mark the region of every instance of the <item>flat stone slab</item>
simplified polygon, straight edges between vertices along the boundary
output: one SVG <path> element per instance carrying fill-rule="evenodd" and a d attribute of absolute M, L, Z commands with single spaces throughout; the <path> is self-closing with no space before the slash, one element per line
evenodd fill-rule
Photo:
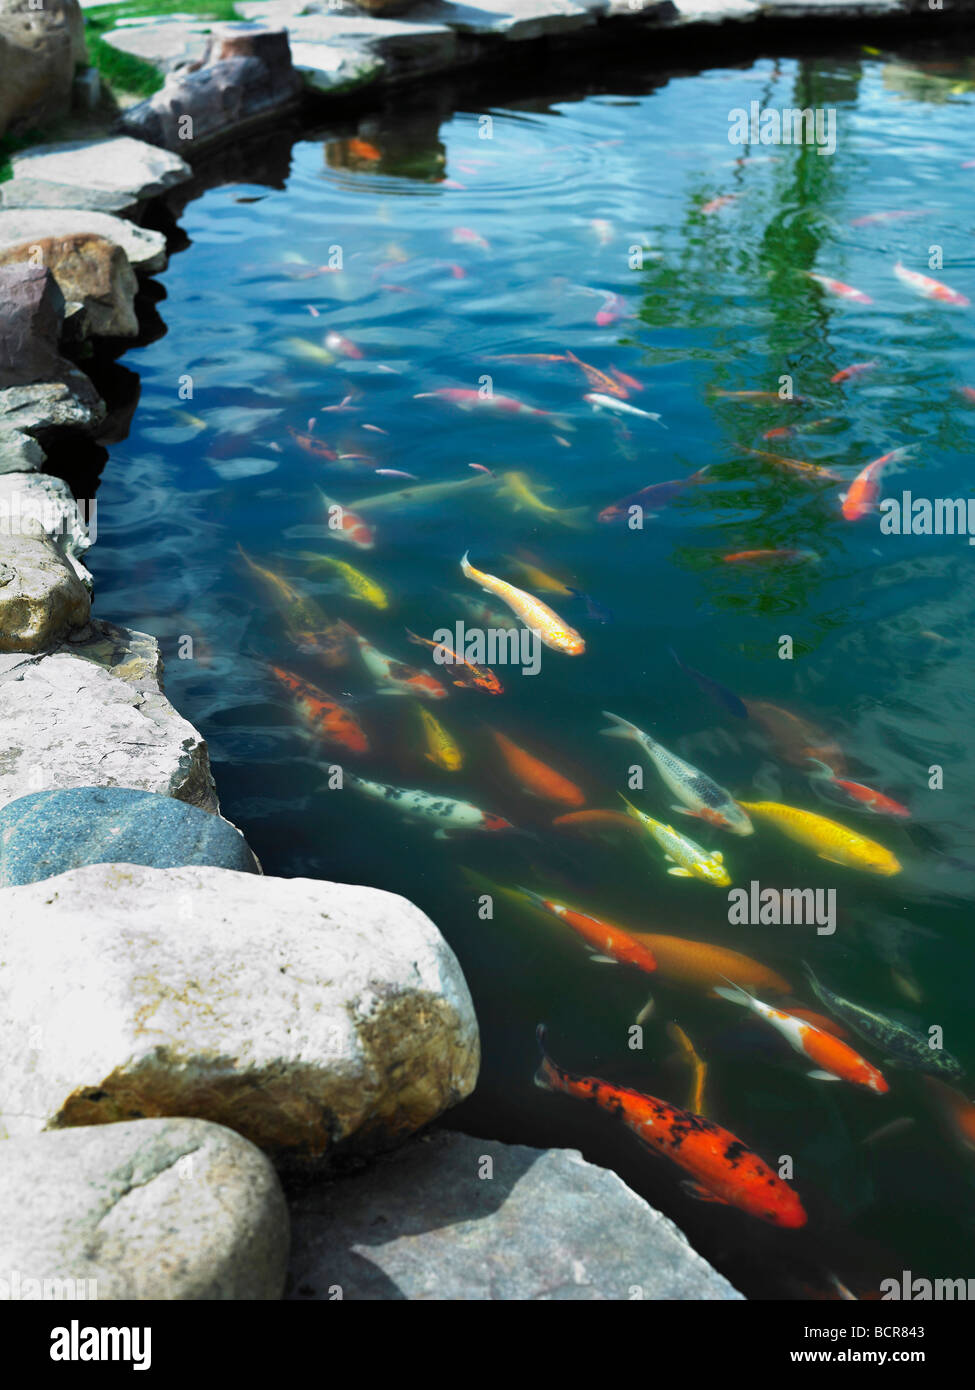
<path fill-rule="evenodd" d="M 11 157 L 13 179 L 0 186 L 4 208 L 33 207 L 85 208 L 111 213 L 124 212 L 189 180 L 193 174 L 188 164 L 177 155 L 124 135 L 91 141 L 75 141 L 37 146 Z"/>
<path fill-rule="evenodd" d="M 292 1300 L 335 1299 L 381 1301 L 394 1299 L 471 1301 L 740 1300 L 741 1295 L 694 1251 L 678 1228 L 631 1190 L 615 1173 L 587 1163 L 576 1150 L 543 1150 L 437 1131 L 380 1160 L 359 1175 L 322 1184 L 298 1196 L 292 1205 L 292 1244 L 287 1297 Z"/>
<path fill-rule="evenodd" d="M 191 1116 L 227 1125 L 260 1146 L 279 1166 L 320 1172 L 336 1149 L 368 1153 L 391 1147 L 472 1091 L 479 1066 L 478 1030 L 467 986 L 455 957 L 432 922 L 405 898 L 375 889 L 304 879 L 276 879 L 205 866 L 164 870 L 115 863 L 86 866 L 34 884 L 0 889 L 0 1136 L 123 1121 L 146 1115 Z M 31 1042 L 31 1030 L 41 1028 L 43 1046 Z"/>
<path fill-rule="evenodd" d="M 121 863 L 167 868 L 195 865 L 209 865 L 251 873 L 259 872 L 257 862 L 238 829 L 222 818 L 172 798 L 128 788 L 112 787 L 88 787 L 36 793 L 16 800 L 0 808 L 0 888 L 36 882 L 88 864 Z"/>
<path fill-rule="evenodd" d="M 288 1213 L 277 1176 L 263 1153 L 226 1128 L 195 1119 L 148 1118 L 129 1123 L 51 1133 L 0 1143 L 0 1279 L 18 1282 L 6 1297 L 83 1300 L 271 1300 L 282 1295 L 288 1247 Z M 32 1039 L 36 1050 L 44 1049 L 44 1029 L 38 1026 Z"/>
<path fill-rule="evenodd" d="M 4 208 L 0 209 L 0 251 L 34 240 L 49 238 L 65 238 L 80 234 L 100 236 L 120 246 L 134 269 L 140 274 L 153 274 L 165 268 L 167 261 L 166 239 L 161 232 L 137 226 L 131 222 L 104 212 L 72 208 Z"/>
<path fill-rule="evenodd" d="M 159 654 L 154 638 L 96 622 L 73 641 L 42 655 L 0 654 L 0 720 L 5 734 L 0 752 L 0 806 L 33 792 L 96 785 L 132 787 L 171 796 L 210 811 L 219 810 L 204 739 L 169 703 L 158 684 Z"/>

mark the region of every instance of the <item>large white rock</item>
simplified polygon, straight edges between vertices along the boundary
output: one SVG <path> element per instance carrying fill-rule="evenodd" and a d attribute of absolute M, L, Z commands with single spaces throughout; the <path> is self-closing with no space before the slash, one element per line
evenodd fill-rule
<path fill-rule="evenodd" d="M 73 629 L 86 628 L 90 613 L 90 575 L 78 558 L 90 541 L 69 488 L 63 481 L 36 473 L 0 473 L 0 652 L 33 653 L 58 645 Z"/>
<path fill-rule="evenodd" d="M 166 240 L 162 233 L 133 223 L 105 212 L 84 209 L 47 207 L 31 208 L 4 208 L 0 212 L 0 251 L 34 240 L 71 237 L 82 233 L 101 236 L 121 247 L 133 268 L 140 274 L 150 274 L 164 269 L 167 262 Z"/>
<path fill-rule="evenodd" d="M 190 166 L 178 155 L 124 135 L 94 140 L 82 140 L 36 146 L 11 157 L 13 179 L 0 186 L 0 200 L 5 208 L 32 207 L 89 208 L 111 213 L 123 212 L 192 178 Z"/>
<path fill-rule="evenodd" d="M 112 1300 L 223 1300 L 280 1298 L 283 1287 L 288 1246 L 288 1213 L 278 1179 L 267 1157 L 233 1131 L 194 1119 L 145 1119 L 131 1123 L 50 1133 L 0 1144 L 0 1282 L 18 1281 L 7 1297 Z"/>
<path fill-rule="evenodd" d="M 457 960 L 431 921 L 406 899 L 374 889 L 303 879 L 276 879 L 209 867 L 168 869 L 96 864 L 36 883 L 0 890 L 0 1133 L 15 1137 L 39 1131 L 169 1114 L 209 1119 L 241 1132 L 284 1168 L 320 1168 L 335 1150 L 365 1152 L 382 1149 L 421 1127 L 473 1090 L 479 1065 L 479 1037 L 469 993 Z"/>
<path fill-rule="evenodd" d="M 211 811 L 219 810 L 204 738 L 170 705 L 159 684 L 161 665 L 156 639 L 103 623 L 94 623 L 54 651 L 42 655 L 0 654 L 0 723 L 5 731 L 0 761 L 0 806 L 30 792 L 67 787 L 102 785 L 131 787 L 166 794 Z"/>

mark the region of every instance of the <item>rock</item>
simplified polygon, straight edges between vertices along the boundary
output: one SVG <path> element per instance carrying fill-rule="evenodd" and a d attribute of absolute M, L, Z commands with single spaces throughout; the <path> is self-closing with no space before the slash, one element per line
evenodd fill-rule
<path fill-rule="evenodd" d="M 162 15 L 136 25 L 113 29 L 103 35 L 104 40 L 110 47 L 148 63 L 164 73 L 202 62 L 210 43 L 209 34 L 212 23 L 205 20 L 175 19 Z"/>
<path fill-rule="evenodd" d="M 384 1158 L 359 1175 L 321 1184 L 298 1196 L 292 1206 L 292 1245 L 287 1296 L 292 1299 L 330 1299 L 337 1285 L 344 1300 L 560 1301 L 651 1300 L 736 1300 L 742 1296 L 692 1249 L 678 1228 L 631 1190 L 614 1172 L 587 1163 L 576 1150 L 542 1150 L 437 1131 Z"/>
<path fill-rule="evenodd" d="M 0 473 L 0 652 L 33 653 L 49 649 L 65 639 L 71 629 L 86 627 L 90 614 L 89 574 L 76 558 L 84 547 L 77 529 L 84 533 L 76 505 L 66 484 L 42 474 Z"/>
<path fill-rule="evenodd" d="M 0 209 L 0 253 L 10 247 L 50 237 L 62 239 L 78 234 L 103 236 L 121 247 L 134 270 L 140 274 L 153 274 L 165 268 L 167 261 L 166 239 L 161 232 L 137 226 L 131 222 L 104 212 L 72 208 L 5 208 Z"/>
<path fill-rule="evenodd" d="M 151 637 L 93 621 L 91 631 L 43 656 L 0 654 L 0 722 L 4 730 L 4 748 L 0 763 L 0 806 L 32 792 L 78 786 L 126 786 L 160 793 L 213 812 L 219 810 L 205 743 L 199 733 L 175 711 L 161 690 L 158 646 Z"/>
<path fill-rule="evenodd" d="M 16 429 L 0 428 L 0 474 L 36 470 L 42 467 L 46 459 L 46 454 L 38 442 L 29 435 Z"/>
<path fill-rule="evenodd" d="M 46 207 L 99 210 L 106 213 L 132 212 L 142 203 L 188 181 L 193 176 L 190 167 L 176 155 L 125 135 L 96 140 L 83 140 L 36 146 L 11 158 L 13 178 L 0 187 L 4 208 Z"/>
<path fill-rule="evenodd" d="M 59 344 L 64 318 L 64 296 L 56 280 L 45 266 L 27 262 L 3 265 L 0 261 L 0 383 L 5 385 L 30 383 L 52 378 L 62 365 Z"/>
<path fill-rule="evenodd" d="M 377 79 L 384 70 L 384 63 L 365 49 L 320 42 L 295 42 L 291 46 L 293 63 L 308 88 L 321 93 L 339 93 L 367 84 Z"/>
<path fill-rule="evenodd" d="M 44 125 L 64 114 L 70 107 L 75 68 L 85 60 L 84 30 L 78 0 L 45 0 L 42 6 L 27 0 L 0 0 L 0 72 L 4 76 L 0 88 L 0 136 L 6 131 L 24 131 Z"/>
<path fill-rule="evenodd" d="M 3 1280 L 18 1278 L 19 1291 L 6 1297 L 117 1300 L 267 1300 L 281 1298 L 288 1250 L 288 1213 L 277 1175 L 261 1151 L 225 1128 L 193 1119 L 144 1119 L 131 1123 L 45 1134 L 0 1145 L 0 1268 Z M 25 1287 L 28 1279 L 45 1281 L 36 1292 Z M 35 1034 L 35 1047 L 44 1048 L 44 1034 Z"/>
<path fill-rule="evenodd" d="M 0 250 L 0 268 L 23 263 L 41 264 L 51 271 L 67 301 L 77 301 L 85 306 L 87 332 L 94 336 L 137 337 L 139 327 L 133 301 L 138 287 L 135 275 L 121 246 L 101 236 L 84 233 L 76 233 L 63 237 L 46 237 Z"/>
<path fill-rule="evenodd" d="M 0 887 L 27 884 L 58 875 L 70 869 L 96 863 L 121 863 L 166 868 L 194 865 L 209 865 L 252 873 L 258 872 L 257 862 L 238 829 L 220 817 L 168 797 L 129 788 L 97 786 L 35 793 L 0 807 Z"/>
<path fill-rule="evenodd" d="M 298 106 L 303 89 L 302 79 L 293 69 L 285 30 L 264 30 L 255 25 L 231 24 L 217 29 L 203 66 L 187 71 L 178 71 L 168 75 L 163 89 L 145 101 L 127 109 L 120 120 L 121 129 L 166 149 L 193 148 L 232 135 L 256 122 Z M 188 143 L 187 120 L 190 124 L 192 145 Z"/>
<path fill-rule="evenodd" d="M 83 867 L 37 884 L 1 889 L 4 910 L 0 930 L 0 1136 L 170 1114 L 210 1119 L 244 1134 L 284 1168 L 320 1170 L 336 1151 L 371 1152 L 391 1146 L 470 1093 L 479 1068 L 478 1030 L 466 984 L 451 950 L 424 913 L 398 896 L 370 888 L 302 879 L 279 879 L 199 867 L 164 870 L 115 864 Z M 31 1051 L 31 1028 L 42 1029 L 43 1047 Z"/>
<path fill-rule="evenodd" d="M 66 364 L 62 369 L 64 379 L 0 389 L 0 438 L 17 432 L 38 436 L 43 443 L 51 433 L 64 429 L 72 429 L 94 434 L 106 415 L 106 407 L 88 378 L 79 370 Z"/>

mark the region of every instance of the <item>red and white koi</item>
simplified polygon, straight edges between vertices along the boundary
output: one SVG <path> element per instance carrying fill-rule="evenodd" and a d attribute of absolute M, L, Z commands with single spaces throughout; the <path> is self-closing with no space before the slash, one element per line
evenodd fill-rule
<path fill-rule="evenodd" d="M 816 272 L 806 271 L 807 276 L 815 281 L 831 294 L 850 301 L 865 304 L 874 303 L 870 296 L 839 280 Z"/>
<path fill-rule="evenodd" d="M 815 1063 L 815 1069 L 809 1073 L 812 1078 L 822 1080 L 844 1080 L 883 1095 L 890 1088 L 882 1073 L 845 1042 L 808 1021 L 765 1003 L 729 980 L 726 986 L 717 986 L 714 992 L 730 1002 L 744 1006 L 766 1021 L 780 1033 L 795 1051 Z"/>
<path fill-rule="evenodd" d="M 330 498 L 319 487 L 318 491 L 328 515 L 328 534 L 330 538 L 344 541 L 353 545 L 357 548 L 367 550 L 374 548 L 375 540 L 375 532 L 360 515 Z"/>
<path fill-rule="evenodd" d="M 428 699 L 445 699 L 449 692 L 445 686 L 431 674 L 411 666 L 381 652 L 364 637 L 344 621 L 340 627 L 357 645 L 364 664 L 379 688 L 381 694 L 408 695 Z"/>
<path fill-rule="evenodd" d="M 967 297 L 935 279 L 906 267 L 899 260 L 894 267 L 894 273 L 900 282 L 924 298 L 955 307 L 970 307 L 970 301 Z"/>
<path fill-rule="evenodd" d="M 859 783 L 838 778 L 833 769 L 819 759 L 808 758 L 817 770 L 809 775 L 815 780 L 821 781 L 845 793 L 850 799 L 874 813 L 909 818 L 911 813 L 908 808 L 876 790 Z"/>
<path fill-rule="evenodd" d="M 869 372 L 879 365 L 875 360 L 859 363 L 855 363 L 835 373 L 830 379 L 830 384 L 837 384 Z"/>
<path fill-rule="evenodd" d="M 362 360 L 365 354 L 356 344 L 335 330 L 328 332 L 325 339 L 325 345 L 328 350 L 336 354 L 355 360 Z"/>
<path fill-rule="evenodd" d="M 737 201 L 740 195 L 734 194 L 729 194 L 716 197 L 702 206 L 700 210 L 703 215 L 713 215 L 723 208 L 732 204 Z"/>
<path fill-rule="evenodd" d="M 472 803 L 453 799 L 438 793 L 431 793 L 418 789 L 405 789 L 364 779 L 344 770 L 343 781 L 354 789 L 394 807 L 406 818 L 438 825 L 434 838 L 445 839 L 450 832 L 495 832 L 515 829 L 512 823 L 502 817 L 483 810 Z"/>
<path fill-rule="evenodd" d="M 485 251 L 490 251 L 490 246 L 486 239 L 471 228 L 463 227 L 455 227 L 451 233 L 451 239 L 454 243 L 474 246 Z"/>
<path fill-rule="evenodd" d="M 494 394 L 483 394 L 478 390 L 470 388 L 440 388 L 435 391 L 415 394 L 414 399 L 431 398 L 440 399 L 465 411 L 479 410 L 501 414 L 510 415 L 556 418 L 551 412 L 529 406 L 510 396 Z"/>
<path fill-rule="evenodd" d="M 601 393 L 594 393 L 585 394 L 584 399 L 595 411 L 608 411 L 618 414 L 643 418 L 662 424 L 661 417 L 658 413 L 648 412 L 631 405 L 626 402 Z"/>

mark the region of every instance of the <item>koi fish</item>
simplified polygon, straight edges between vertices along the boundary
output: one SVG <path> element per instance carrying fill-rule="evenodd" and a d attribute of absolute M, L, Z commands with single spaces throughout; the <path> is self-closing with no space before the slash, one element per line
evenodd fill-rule
<path fill-rule="evenodd" d="M 359 549 L 369 550 L 374 548 L 375 534 L 373 530 L 357 512 L 332 500 L 319 488 L 319 493 L 328 515 L 328 537 L 350 543 Z"/>
<path fill-rule="evenodd" d="M 642 418 L 661 423 L 661 416 L 657 413 L 648 412 L 628 404 L 621 400 L 599 393 L 589 393 L 584 396 L 584 400 L 596 411 L 607 410 L 615 413 Z"/>
<path fill-rule="evenodd" d="M 439 388 L 435 391 L 415 394 L 414 399 L 437 398 L 466 411 L 481 410 L 502 414 L 538 417 L 547 417 L 553 420 L 557 418 L 550 412 L 529 406 L 512 397 L 494 394 L 484 395 L 478 390 L 470 388 Z"/>
<path fill-rule="evenodd" d="M 517 569 L 531 585 L 535 589 L 566 596 L 572 596 L 576 591 L 530 562 L 517 557 L 505 556 L 505 559 L 510 566 Z"/>
<path fill-rule="evenodd" d="M 302 432 L 288 426 L 288 431 L 299 447 L 316 457 L 334 461 L 338 459 L 338 454 L 326 445 L 324 441 L 310 433 Z"/>
<path fill-rule="evenodd" d="M 967 307 L 971 304 L 968 298 L 935 279 L 908 268 L 899 261 L 894 265 L 894 273 L 900 282 L 925 298 L 956 307 Z"/>
<path fill-rule="evenodd" d="M 715 388 L 710 393 L 711 398 L 738 401 L 758 405 L 798 404 L 805 403 L 806 398 L 798 395 L 782 395 L 778 392 L 759 390 L 748 390 L 732 391 Z"/>
<path fill-rule="evenodd" d="M 602 292 L 604 296 L 603 304 L 595 314 L 594 321 L 597 326 L 605 327 L 611 325 L 628 314 L 625 300 L 617 294 L 609 292 Z"/>
<path fill-rule="evenodd" d="M 457 493 L 488 484 L 496 485 L 497 480 L 492 476 L 481 475 L 474 477 L 469 477 L 437 483 L 426 484 L 420 487 L 410 487 L 391 492 L 382 493 L 358 499 L 350 505 L 357 511 L 398 506 L 415 503 L 428 503 L 434 501 L 440 501 Z"/>
<path fill-rule="evenodd" d="M 555 1064 L 545 1051 L 545 1028 L 539 1024 L 538 1039 L 543 1058 L 534 1081 L 541 1088 L 591 1102 L 621 1121 L 649 1150 L 668 1158 L 691 1176 L 690 1192 L 700 1198 L 732 1206 L 775 1226 L 792 1229 L 803 1226 L 808 1220 L 797 1193 L 756 1154 L 747 1148 L 734 1134 L 709 1120 L 647 1094 L 616 1086 L 597 1077 L 571 1074 Z"/>
<path fill-rule="evenodd" d="M 684 805 L 669 808 L 699 818 L 710 825 L 722 828 L 741 836 L 753 833 L 751 822 L 728 792 L 709 777 L 664 748 L 637 726 L 607 711 L 603 711 L 603 716 L 611 721 L 614 727 L 600 731 L 604 736 L 630 739 L 636 742 L 655 766 L 663 781 Z"/>
<path fill-rule="evenodd" d="M 664 851 L 664 856 L 673 866 L 665 871 L 670 875 L 683 878 L 695 878 L 719 886 L 731 885 L 731 879 L 723 864 L 723 854 L 719 852 L 708 852 L 688 838 L 681 835 L 671 826 L 665 825 L 639 810 L 620 793 L 621 798 L 629 809 L 630 813 Z"/>
<path fill-rule="evenodd" d="M 864 467 L 851 484 L 848 492 L 841 494 L 842 506 L 842 513 L 845 519 L 852 521 L 861 519 L 875 510 L 880 484 L 880 473 L 885 466 L 910 456 L 910 446 L 894 450 L 876 459 Z"/>
<path fill-rule="evenodd" d="M 845 1042 L 784 1010 L 773 1008 L 728 979 L 727 986 L 719 986 L 715 992 L 724 999 L 747 1008 L 766 1021 L 780 1033 L 794 1050 L 814 1063 L 816 1069 L 808 1074 L 815 1079 L 843 1080 L 862 1086 L 878 1094 L 885 1094 L 890 1088 L 882 1073 Z"/>
<path fill-rule="evenodd" d="M 407 472 L 403 470 L 386 468 L 378 468 L 374 470 L 377 476 L 400 478 L 410 480 L 417 480 L 418 475 Z"/>
<path fill-rule="evenodd" d="M 641 392 L 645 389 L 642 383 L 641 383 L 631 376 L 611 366 L 610 372 L 620 386 L 629 390 Z"/>
<path fill-rule="evenodd" d="M 579 367 L 593 387 L 607 395 L 622 398 L 627 396 L 627 391 L 621 384 L 605 373 L 578 358 L 572 351 L 566 350 L 564 359 Z"/>
<path fill-rule="evenodd" d="M 561 651 L 569 655 L 582 655 L 585 650 L 585 643 L 581 635 L 567 624 L 547 605 L 538 598 L 495 576 L 478 570 L 470 564 L 466 551 L 461 561 L 461 570 L 466 577 L 481 585 L 483 589 L 501 599 L 530 630 L 538 632 L 540 640 L 551 649 Z"/>
<path fill-rule="evenodd" d="M 810 756 L 816 756 L 831 766 L 836 773 L 842 773 L 846 767 L 845 757 L 841 749 L 825 732 L 794 714 L 767 702 L 745 701 L 749 714 L 765 731 L 778 748 L 785 760 L 797 766 L 804 767 Z"/>
<path fill-rule="evenodd" d="M 382 160 L 382 153 L 372 144 L 360 138 L 356 137 L 347 141 L 346 146 L 347 152 L 357 158 L 371 162 L 376 162 Z"/>
<path fill-rule="evenodd" d="M 511 354 L 489 355 L 485 356 L 483 360 L 488 361 L 546 362 L 561 362 L 569 359 L 563 354 L 537 353 L 509 353 Z"/>
<path fill-rule="evenodd" d="M 700 1117 L 705 1117 L 704 1096 L 704 1088 L 707 1072 L 707 1066 L 698 1054 L 684 1029 L 674 1022 L 669 1022 L 666 1030 L 670 1038 L 677 1044 L 691 1068 L 693 1080 L 687 1108 L 694 1114 Z"/>
<path fill-rule="evenodd" d="M 713 215 L 724 207 L 728 206 L 738 200 L 739 195 L 733 194 L 717 196 L 702 206 L 700 210 L 703 215 Z"/>
<path fill-rule="evenodd" d="M 421 722 L 426 748 L 424 758 L 446 771 L 455 772 L 463 766 L 463 755 L 457 742 L 431 712 L 418 703 L 414 708 Z"/>
<path fill-rule="evenodd" d="M 763 440 L 772 440 L 777 438 L 790 437 L 816 431 L 816 430 L 827 427 L 835 423 L 835 419 L 831 417 L 826 417 L 821 419 L 789 426 L 774 427 L 762 435 Z"/>
<path fill-rule="evenodd" d="M 450 832 L 465 831 L 490 832 L 513 830 L 514 826 L 503 817 L 484 811 L 471 803 L 420 790 L 406 789 L 366 780 L 345 771 L 343 780 L 356 790 L 395 807 L 405 818 L 438 823 L 435 838 L 445 840 Z"/>
<path fill-rule="evenodd" d="M 633 934 L 648 945 L 657 960 L 659 977 L 675 984 L 713 994 L 719 984 L 732 975 L 752 988 L 786 994 L 790 991 L 790 984 L 774 970 L 738 952 L 706 942 L 680 937 L 641 932 Z"/>
<path fill-rule="evenodd" d="M 381 652 L 364 637 L 344 622 L 343 627 L 358 647 L 364 664 L 383 694 L 411 694 L 420 698 L 433 699 L 447 698 L 448 693 L 446 687 L 429 673 L 421 671 Z"/>
<path fill-rule="evenodd" d="M 350 340 L 334 330 L 327 333 L 325 340 L 325 346 L 332 352 L 350 359 L 359 360 L 364 359 L 364 354 L 360 348 Z"/>
<path fill-rule="evenodd" d="M 452 666 L 462 674 L 452 682 L 455 686 L 463 688 L 479 688 L 491 694 L 499 695 L 503 693 L 504 687 L 492 669 L 469 661 L 460 655 L 448 644 L 421 637 L 406 628 L 408 640 L 417 645 L 425 646 L 441 654 L 441 661 Z"/>
<path fill-rule="evenodd" d="M 922 217 L 929 215 L 925 210 L 894 210 L 865 215 L 854 219 L 850 222 L 851 226 L 877 225 L 904 219 Z"/>
<path fill-rule="evenodd" d="M 895 856 L 883 846 L 823 816 L 775 802 L 742 803 L 745 809 L 773 823 L 790 838 L 814 850 L 817 855 L 828 862 L 887 876 L 900 872 L 901 866 Z"/>
<path fill-rule="evenodd" d="M 640 828 L 628 814 L 610 810 L 602 810 L 594 809 L 563 814 L 553 819 L 552 826 L 564 829 L 588 831 L 591 827 L 597 830 L 612 829 L 622 829 L 632 833 L 640 833 Z"/>
<path fill-rule="evenodd" d="M 942 1118 L 946 1121 L 951 1132 L 970 1150 L 975 1150 L 975 1105 L 960 1092 L 944 1083 L 930 1076 L 925 1076 L 923 1080 L 931 1095 Z"/>
<path fill-rule="evenodd" d="M 341 747 L 352 753 L 366 753 L 370 751 L 369 739 L 356 717 L 342 704 L 310 682 L 295 674 L 277 666 L 271 666 L 272 672 L 293 696 L 296 708 L 303 722 L 314 735 L 327 745 Z"/>
<path fill-rule="evenodd" d="M 586 515 L 586 508 L 555 508 L 546 503 L 533 491 L 528 478 L 523 472 L 509 471 L 501 476 L 500 490 L 510 496 L 515 504 L 514 510 L 529 509 L 548 520 L 570 528 L 578 528 Z"/>
<path fill-rule="evenodd" d="M 707 465 L 683 479 L 674 480 L 648 485 L 598 512 L 597 520 L 604 524 L 616 522 L 630 516 L 632 507 L 640 507 L 645 517 L 655 515 L 657 510 L 667 505 L 689 487 L 699 485 L 704 482 L 711 465 Z"/>
<path fill-rule="evenodd" d="M 860 376 L 873 370 L 879 365 L 875 360 L 861 363 L 853 363 L 848 367 L 837 372 L 830 378 L 830 384 L 836 384 Z"/>
<path fill-rule="evenodd" d="M 873 304 L 871 297 L 841 281 L 812 271 L 805 271 L 806 275 L 815 281 L 830 293 L 838 297 L 863 304 Z"/>
<path fill-rule="evenodd" d="M 725 564 L 786 564 L 816 561 L 820 558 L 815 552 L 807 549 L 786 549 L 758 549 L 724 554 L 721 558 Z"/>
<path fill-rule="evenodd" d="M 694 680 L 701 689 L 716 703 L 722 705 L 737 718 L 745 719 L 749 717 L 747 708 L 742 700 L 730 690 L 711 678 L 685 664 L 671 647 L 667 649 L 680 669 Z"/>
<path fill-rule="evenodd" d="M 629 965 L 648 974 L 656 971 L 656 961 L 651 950 L 626 930 L 520 886 L 518 892 L 535 907 L 557 918 L 579 936 L 597 960 Z"/>
<path fill-rule="evenodd" d="M 931 1047 L 929 1038 L 918 1034 L 903 1024 L 846 999 L 830 990 L 818 980 L 809 966 L 804 965 L 812 988 L 822 1003 L 852 1029 L 886 1055 L 888 1063 L 903 1065 L 924 1072 L 931 1072 L 956 1078 L 964 1074 L 961 1064 L 943 1049 Z"/>
<path fill-rule="evenodd" d="M 832 768 L 816 758 L 808 759 L 819 770 L 809 775 L 815 780 L 823 781 L 833 787 L 841 790 L 854 801 L 874 813 L 892 815 L 909 818 L 911 813 L 908 808 L 879 792 L 860 783 L 838 779 Z"/>
<path fill-rule="evenodd" d="M 272 571 L 256 564 L 238 543 L 238 550 L 248 567 L 269 590 L 279 611 L 283 614 L 285 631 L 301 652 L 315 655 L 328 667 L 343 665 L 347 657 L 347 641 L 340 624 L 330 620 L 315 600 L 302 595 L 287 581 Z"/>
<path fill-rule="evenodd" d="M 323 346 L 313 343 L 306 339 L 292 336 L 283 340 L 282 346 L 291 356 L 321 365 L 332 365 L 335 361 L 335 356 Z"/>
<path fill-rule="evenodd" d="M 585 794 L 575 784 L 496 730 L 490 730 L 491 734 L 510 773 L 526 793 L 547 801 L 569 806 L 581 806 L 585 800 Z"/>
<path fill-rule="evenodd" d="M 299 552 L 297 558 L 304 560 L 314 567 L 326 567 L 337 573 L 344 583 L 350 596 L 365 602 L 378 609 L 385 610 L 389 605 L 389 598 L 385 590 L 371 578 L 347 562 L 330 556 L 320 555 L 309 552 Z"/>
<path fill-rule="evenodd" d="M 734 445 L 737 450 L 761 459 L 784 471 L 795 473 L 810 481 L 820 480 L 829 481 L 844 481 L 842 476 L 820 465 L 740 445 Z"/>
<path fill-rule="evenodd" d="M 472 245 L 486 251 L 490 250 L 489 244 L 485 238 L 475 231 L 466 227 L 455 227 L 451 233 L 451 240 L 456 244 Z"/>
<path fill-rule="evenodd" d="M 789 1011 L 792 1016 L 804 1020 L 842 1040 L 848 1040 L 851 1035 L 849 1030 L 835 1020 L 823 1014 L 805 1007 L 797 1007 L 790 1004 Z"/>

